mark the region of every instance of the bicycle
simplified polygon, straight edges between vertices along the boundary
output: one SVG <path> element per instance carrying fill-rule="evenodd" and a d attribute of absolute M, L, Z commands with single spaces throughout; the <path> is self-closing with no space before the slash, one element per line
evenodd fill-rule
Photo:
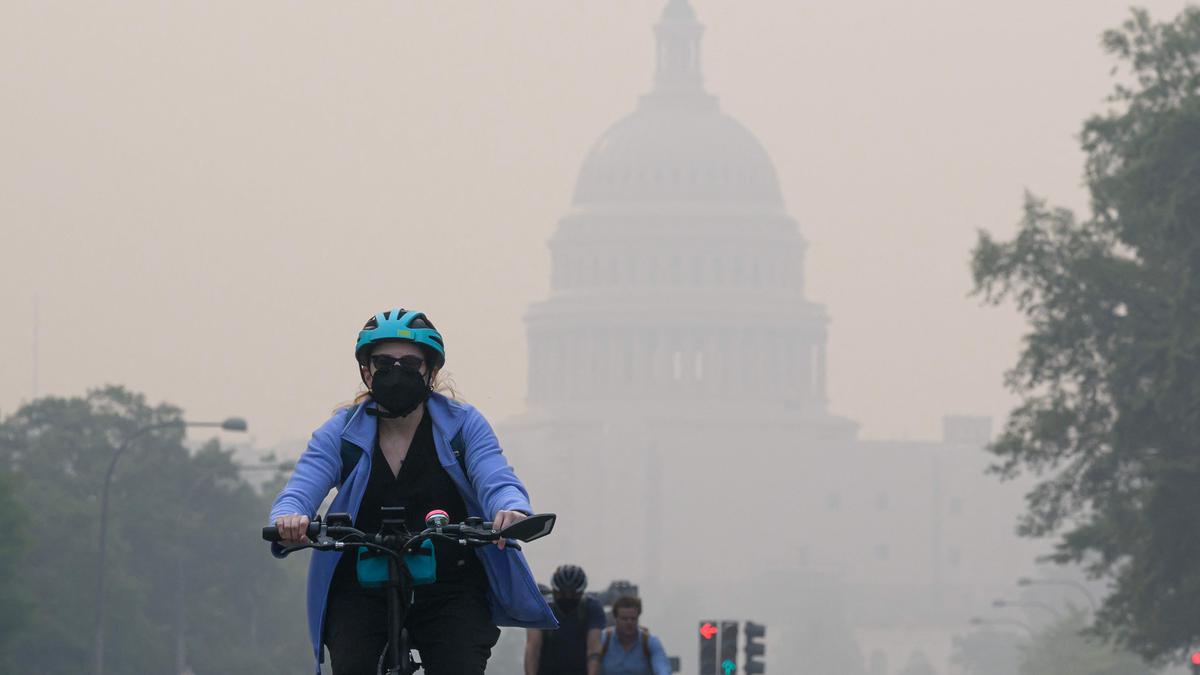
<path fill-rule="evenodd" d="M 344 551 L 348 548 L 363 547 L 386 554 L 387 580 L 382 584 L 386 592 L 389 640 L 380 657 L 378 672 L 382 675 L 412 675 L 422 667 L 412 656 L 407 629 L 403 627 L 402 610 L 406 616 L 413 600 L 413 578 L 404 560 L 404 554 L 415 553 L 426 540 L 441 540 L 472 547 L 490 545 L 502 539 L 506 540 L 506 545 L 521 550 L 517 541 L 529 542 L 552 533 L 556 514 L 537 514 L 511 525 L 500 531 L 494 530 L 491 523 L 477 517 L 469 517 L 463 523 L 451 524 L 445 511 L 435 509 L 425 516 L 426 529 L 414 535 L 405 527 L 405 509 L 401 507 L 381 507 L 384 516 L 379 533 L 369 534 L 354 528 L 349 513 L 332 513 L 322 520 L 320 516 L 310 522 L 306 531 L 310 543 L 287 547 L 283 552 L 285 556 L 300 550 Z M 262 539 L 272 542 L 281 541 L 275 525 L 262 528 Z"/>

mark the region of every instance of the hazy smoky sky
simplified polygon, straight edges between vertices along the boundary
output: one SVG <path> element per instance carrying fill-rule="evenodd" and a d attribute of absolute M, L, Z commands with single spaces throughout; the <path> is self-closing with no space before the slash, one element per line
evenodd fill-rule
<path fill-rule="evenodd" d="M 351 353 L 356 331 L 370 313 L 396 305 L 426 309 L 447 336 L 451 370 L 463 395 L 496 420 L 522 410 L 525 385 L 524 309 L 549 293 L 548 239 L 567 210 L 580 162 L 603 130 L 632 109 L 652 80 L 654 24 L 665 0 L 409 0 L 326 2 L 123 1 L 99 3 L 8 0 L 0 7 L 0 412 L 8 413 L 34 395 L 34 307 L 39 308 L 37 394 L 75 395 L 103 383 L 119 383 L 183 406 L 194 419 L 244 415 L 261 444 L 304 436 L 358 385 Z M 1128 17 L 1128 4 L 1110 0 L 1055 2 L 693 0 L 705 30 L 704 69 L 709 90 L 763 141 L 775 163 L 787 204 L 808 242 L 807 294 L 830 310 L 829 381 L 832 410 L 860 421 L 866 437 L 934 437 L 944 413 L 1004 415 L 1013 402 L 1001 379 L 1017 352 L 1023 324 L 1012 310 L 985 309 L 969 296 L 968 253 L 979 227 L 1004 235 L 1014 230 L 1025 188 L 1079 210 L 1086 206 L 1077 136 L 1083 118 L 1101 109 L 1113 82 L 1098 36 Z M 1184 1 L 1143 2 L 1159 20 L 1175 15 Z"/>

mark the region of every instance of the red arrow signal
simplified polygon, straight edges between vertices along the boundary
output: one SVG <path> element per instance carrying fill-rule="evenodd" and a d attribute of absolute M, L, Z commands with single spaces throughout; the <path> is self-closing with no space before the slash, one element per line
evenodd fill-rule
<path fill-rule="evenodd" d="M 711 640 L 719 632 L 717 627 L 710 623 L 704 623 L 700 629 L 701 636 L 706 640 Z"/>

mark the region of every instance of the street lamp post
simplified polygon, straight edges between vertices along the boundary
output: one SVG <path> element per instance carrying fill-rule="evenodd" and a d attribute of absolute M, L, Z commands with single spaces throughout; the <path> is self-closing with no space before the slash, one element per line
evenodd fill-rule
<path fill-rule="evenodd" d="M 1015 608 L 1036 608 L 1047 612 L 1053 616 L 1056 620 L 1062 619 L 1062 613 L 1050 605 L 1045 603 L 1034 601 L 1022 601 L 1002 599 L 993 600 L 992 606 L 996 608 L 1014 607 Z"/>
<path fill-rule="evenodd" d="M 245 419 L 232 417 L 220 422 L 193 422 L 178 420 L 145 426 L 136 430 L 127 437 L 113 454 L 110 460 L 102 489 L 99 525 L 98 556 L 96 574 L 96 592 L 93 643 L 94 660 L 93 675 L 103 675 L 104 666 L 105 565 L 106 561 L 108 498 L 111 483 L 117 462 L 122 454 L 132 445 L 132 441 L 152 431 L 168 428 L 183 427 L 215 427 L 230 431 L 244 431 L 248 428 Z"/>
<path fill-rule="evenodd" d="M 1036 632 L 1029 625 L 1017 620 L 1004 618 L 986 619 L 979 617 L 972 617 L 968 622 L 973 626 L 1004 625 L 1009 625 L 1016 626 L 1026 631 L 1032 639 L 1036 636 Z"/>
<path fill-rule="evenodd" d="M 1082 584 L 1071 580 L 1051 579 L 1036 579 L 1024 577 L 1017 580 L 1017 586 L 1026 587 L 1033 585 L 1049 585 L 1068 586 L 1079 590 L 1087 599 L 1093 615 L 1097 612 L 1097 602 L 1091 592 Z"/>

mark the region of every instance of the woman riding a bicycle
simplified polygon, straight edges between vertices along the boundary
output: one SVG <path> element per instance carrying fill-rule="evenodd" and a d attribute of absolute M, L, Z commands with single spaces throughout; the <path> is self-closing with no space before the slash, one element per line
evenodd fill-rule
<path fill-rule="evenodd" d="M 434 392 L 445 360 L 444 339 L 423 313 L 399 309 L 376 314 L 360 331 L 354 352 L 366 391 L 348 408 L 338 411 L 316 431 L 271 510 L 270 518 L 279 531 L 281 543 L 272 545 L 277 556 L 288 546 L 307 543 L 307 524 L 332 489 L 339 489 L 328 511 L 350 513 L 358 530 L 376 533 L 382 525 L 381 507 L 404 507 L 407 529 L 420 532 L 426 512 L 444 508 L 453 523 L 473 516 L 492 521 L 498 531 L 533 514 L 527 492 L 504 457 L 490 425 L 474 407 Z M 433 546 L 437 581 L 416 586 L 403 622 L 428 674 L 482 675 L 501 625 L 551 629 L 557 625 L 521 553 L 500 540 L 497 544 L 475 549 L 438 541 Z M 374 675 L 387 641 L 387 604 L 383 589 L 359 584 L 357 551 L 313 551 L 308 580 L 308 622 L 319 674 L 323 644 L 329 651 L 333 675 Z"/>

